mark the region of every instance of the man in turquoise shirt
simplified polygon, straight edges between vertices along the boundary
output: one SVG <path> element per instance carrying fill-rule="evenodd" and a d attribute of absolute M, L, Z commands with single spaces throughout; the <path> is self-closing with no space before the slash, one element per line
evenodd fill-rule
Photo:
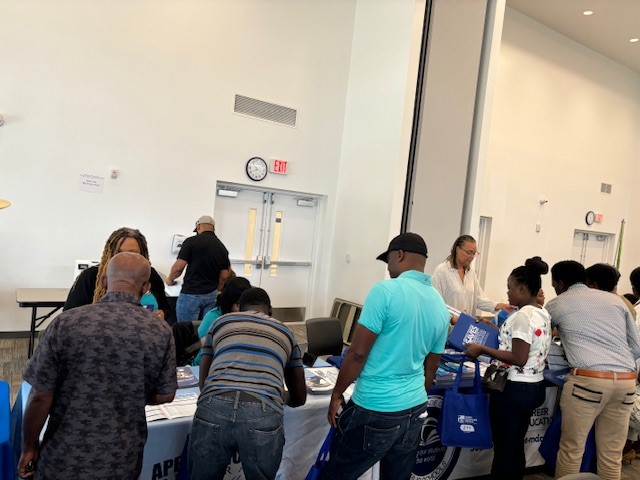
<path fill-rule="evenodd" d="M 403 233 L 392 240 L 387 250 L 376 258 L 387 263 L 391 279 L 376 283 L 367 295 L 352 342 L 340 371 L 331 399 L 327 418 L 332 426 L 339 426 L 332 444 L 329 460 L 321 472 L 321 479 L 355 479 L 380 460 L 381 479 L 409 479 L 414 462 L 422 422 L 421 416 L 427 409 L 427 390 L 432 383 L 447 336 L 450 316 L 442 297 L 431 285 L 430 276 L 423 273 L 427 256 L 427 247 L 422 237 L 413 233 Z M 351 400 L 345 406 L 343 392 L 357 378 L 355 390 Z M 342 412 L 338 417 L 338 409 L 344 405 Z"/>

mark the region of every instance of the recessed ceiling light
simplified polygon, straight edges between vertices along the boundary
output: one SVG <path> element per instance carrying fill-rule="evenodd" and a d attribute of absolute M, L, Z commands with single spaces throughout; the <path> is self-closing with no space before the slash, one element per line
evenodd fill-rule
<path fill-rule="evenodd" d="M 590 10 L 586 10 L 582 12 L 584 16 L 589 16 L 593 15 L 594 12 Z"/>
<path fill-rule="evenodd" d="M 640 39 L 638 38 L 632 38 L 628 41 L 631 43 L 636 43 L 640 41 Z"/>

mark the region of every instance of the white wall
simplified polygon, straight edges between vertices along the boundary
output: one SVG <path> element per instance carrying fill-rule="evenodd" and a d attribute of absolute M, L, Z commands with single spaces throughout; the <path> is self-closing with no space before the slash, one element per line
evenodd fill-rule
<path fill-rule="evenodd" d="M 424 1 L 403 0 L 393 2 L 393 8 L 389 9 L 390 1 L 360 1 L 357 5 L 341 158 L 341 171 L 339 181 L 332 250 L 328 300 L 338 297 L 361 303 L 373 282 L 383 279 L 387 265 L 374 259 L 388 246 L 388 241 L 399 233 L 415 91 L 424 5 Z"/>
<path fill-rule="evenodd" d="M 511 9 L 506 10 L 486 164 L 478 185 L 473 217 L 477 223 L 480 215 L 493 217 L 493 224 L 486 293 L 495 300 L 506 300 L 506 279 L 510 271 L 530 256 L 539 255 L 551 265 L 558 261 L 570 258 L 574 228 L 618 234 L 621 218 L 628 220 L 623 252 L 622 275 L 626 279 L 632 266 L 640 265 L 640 252 L 636 247 L 640 238 L 639 216 L 629 214 L 634 211 L 639 181 L 640 75 L 582 46 Z M 590 210 L 604 213 L 605 222 L 587 227 L 584 221 L 585 213 Z M 612 195 L 600 194 L 600 182 L 612 183 Z M 548 299 L 554 296 L 548 275 L 542 283 Z M 541 208 L 538 199 L 545 196 L 550 201 Z M 624 293 L 630 290 L 621 282 L 619 292 Z M 535 233 L 536 222 L 541 224 L 541 233 Z"/>
<path fill-rule="evenodd" d="M 0 266 L 0 330 L 27 330 L 28 313 L 16 307 L 14 290 L 21 287 L 69 287 L 75 258 L 99 258 L 107 235 L 120 226 L 138 227 L 147 237 L 153 266 L 166 272 L 176 256 L 169 252 L 172 233 L 189 233 L 197 216 L 213 212 L 216 180 L 246 183 L 245 161 L 253 155 L 290 160 L 290 176 L 270 175 L 264 183 L 268 187 L 310 192 L 328 195 L 326 236 L 330 234 L 334 214 L 356 2 L 347 0 L 313 1 L 276 0 L 180 1 L 46 0 L 34 1 L 4 0 L 0 2 L 0 45 L 0 109 L 7 121 L 0 131 L 0 196 L 14 203 L 0 215 Z M 236 92 L 299 109 L 299 126 L 294 129 L 231 114 Z M 77 191 L 80 172 L 106 176 L 112 165 L 122 170 L 119 180 L 107 179 L 103 195 Z M 326 257 L 331 242 L 324 239 Z"/>
<path fill-rule="evenodd" d="M 435 0 L 433 4 L 424 82 L 422 95 L 421 122 L 416 154 L 413 191 L 408 230 L 421 234 L 425 238 L 429 251 L 426 270 L 430 271 L 447 257 L 454 239 L 459 235 L 470 154 L 472 132 L 474 125 L 474 109 L 477 92 L 487 1 L 469 0 Z"/>
<path fill-rule="evenodd" d="M 245 161 L 252 156 L 277 157 L 290 161 L 289 176 L 268 175 L 264 187 L 326 195 L 323 232 L 310 315 L 326 314 L 335 295 L 361 301 L 371 284 L 384 276 L 384 265 L 373 260 L 399 228 L 424 0 L 269 0 L 161 1 L 67 0 L 0 0 L 0 42 L 9 48 L 0 49 L 0 111 L 7 121 L 0 131 L 0 198 L 10 199 L 14 205 L 0 214 L 0 266 L 0 331 L 28 330 L 29 313 L 15 305 L 16 287 L 69 287 L 74 259 L 99 257 L 108 234 L 120 226 L 138 227 L 147 237 L 152 264 L 166 273 L 176 256 L 169 253 L 173 233 L 189 234 L 198 215 L 214 212 L 216 180 L 247 184 Z M 299 109 L 299 126 L 294 129 L 231 114 L 236 93 Z M 111 166 L 122 171 L 118 180 L 106 179 L 103 195 L 77 191 L 79 173 L 108 177 Z M 352 264 L 345 264 L 345 252 L 353 253 Z"/>

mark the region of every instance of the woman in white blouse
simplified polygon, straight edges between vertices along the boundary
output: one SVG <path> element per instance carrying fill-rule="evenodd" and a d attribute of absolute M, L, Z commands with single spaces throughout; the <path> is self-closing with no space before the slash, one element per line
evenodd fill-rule
<path fill-rule="evenodd" d="M 524 265 L 513 270 L 507 281 L 509 303 L 519 307 L 518 311 L 507 318 L 500 330 L 500 340 L 499 349 L 494 349 L 480 344 L 470 344 L 465 354 L 475 357 L 485 353 L 495 359 L 493 363 L 505 368 L 508 373 L 508 379 L 503 391 L 491 390 L 489 407 L 494 446 L 494 456 L 490 478 L 500 480 L 504 479 L 518 480 L 523 478 L 525 467 L 524 440 L 533 411 L 544 403 L 545 397 L 545 388 L 543 372 L 551 341 L 551 329 L 549 313 L 538 302 L 537 295 L 541 287 L 541 274 L 548 273 L 548 265 L 537 256 L 527 260 Z"/>
<path fill-rule="evenodd" d="M 469 267 L 478 254 L 476 241 L 471 235 L 462 235 L 456 239 L 451 249 L 450 254 L 444 262 L 437 266 L 432 275 L 432 284 L 441 294 L 446 304 L 475 317 L 477 309 L 494 313 L 500 310 L 513 311 L 514 307 L 508 304 L 494 302 L 487 298 L 479 284 L 475 271 Z"/>

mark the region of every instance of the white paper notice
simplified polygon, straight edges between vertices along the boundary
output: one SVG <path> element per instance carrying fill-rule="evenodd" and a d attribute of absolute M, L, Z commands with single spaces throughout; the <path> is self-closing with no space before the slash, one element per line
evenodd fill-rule
<path fill-rule="evenodd" d="M 79 191 L 83 191 L 91 193 L 103 193 L 104 181 L 104 177 L 94 175 L 86 174 L 79 174 Z"/>

